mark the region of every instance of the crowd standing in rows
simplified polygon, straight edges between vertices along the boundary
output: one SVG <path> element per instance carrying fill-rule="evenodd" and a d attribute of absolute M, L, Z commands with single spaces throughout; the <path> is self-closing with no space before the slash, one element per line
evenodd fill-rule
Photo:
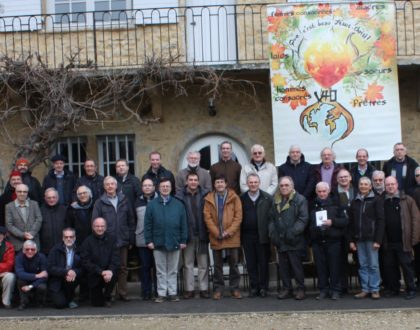
<path fill-rule="evenodd" d="M 41 183 L 29 172 L 30 164 L 25 158 L 18 159 L 0 200 L 0 278 L 3 306 L 11 309 L 15 290 L 18 295 L 18 309 L 23 310 L 32 302 L 42 307 L 49 300 L 57 308 L 78 308 L 74 293 L 79 286 L 79 301 L 89 300 L 93 306 L 111 306 L 112 297 L 128 302 L 127 282 L 129 250 L 136 247 L 140 268 L 142 299 L 161 303 L 167 300 L 179 302 L 178 271 L 183 270 L 183 299 L 195 298 L 196 282 L 200 298 L 223 299 L 225 290 L 224 261 L 229 265 L 229 291 L 232 298 L 241 299 L 239 261 L 244 257 L 250 281 L 248 297 L 266 297 L 269 289 L 269 264 L 274 245 L 282 284 L 277 299 L 305 299 L 305 276 L 302 261 L 311 249 L 316 264 L 319 293 L 316 298 L 337 300 L 348 291 L 349 253 L 353 253 L 359 269 L 360 291 L 353 297 L 379 299 L 382 285 L 387 297 L 401 294 L 401 268 L 405 286 L 405 299 L 414 299 L 420 279 L 420 168 L 417 162 L 408 156 L 406 148 L 402 143 L 395 144 L 393 157 L 384 164 L 383 171 L 375 169 L 369 162 L 368 150 L 362 148 L 356 151 L 356 164 L 350 171 L 335 162 L 335 152 L 329 147 L 320 152 L 321 164 L 313 165 L 306 162 L 299 146 L 291 146 L 286 162 L 277 168 L 266 160 L 263 145 L 253 145 L 250 163 L 242 166 L 234 159 L 231 142 L 223 141 L 220 146 L 221 159 L 207 171 L 200 167 L 200 152 L 192 151 L 187 154 L 188 166 L 175 175 L 162 166 L 160 152 L 149 153 L 150 167 L 140 180 L 130 173 L 128 160 L 121 159 L 116 162 L 116 177 L 98 175 L 95 160 L 87 159 L 84 164 L 85 175 L 77 179 L 65 166 L 65 158 L 59 154 L 51 158 L 53 166 Z M 211 259 L 214 271 L 212 293 L 209 287 L 209 269 Z M 197 277 L 193 270 L 197 264 Z"/>

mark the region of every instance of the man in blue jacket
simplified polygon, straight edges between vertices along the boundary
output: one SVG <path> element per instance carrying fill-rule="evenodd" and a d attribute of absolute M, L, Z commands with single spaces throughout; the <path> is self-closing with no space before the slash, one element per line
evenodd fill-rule
<path fill-rule="evenodd" d="M 188 237 L 187 219 L 185 207 L 181 201 L 171 196 L 172 185 L 169 178 L 163 178 L 159 184 L 160 197 L 154 199 L 147 205 L 145 217 L 145 240 L 149 249 L 153 250 L 156 265 L 157 277 L 158 296 L 154 301 L 159 303 L 164 302 L 169 295 L 169 301 L 179 301 L 177 293 L 177 279 L 180 250 L 185 249 Z"/>

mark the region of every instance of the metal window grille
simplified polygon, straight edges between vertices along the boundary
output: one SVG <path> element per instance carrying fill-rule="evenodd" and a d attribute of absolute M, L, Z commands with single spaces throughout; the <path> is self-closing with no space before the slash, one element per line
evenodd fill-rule
<path fill-rule="evenodd" d="M 129 164 L 131 174 L 135 174 L 134 145 L 134 135 L 109 135 L 105 136 L 98 136 L 97 141 L 98 148 L 99 166 L 99 174 L 106 176 L 110 175 L 114 176 L 116 173 L 115 169 L 115 165 L 117 160 L 122 158 L 127 160 Z"/>
<path fill-rule="evenodd" d="M 56 146 L 56 154 L 60 154 L 64 156 L 67 161 L 65 164 L 68 169 L 73 172 L 76 176 L 80 176 L 84 174 L 83 166 L 86 159 L 86 137 L 67 137 L 69 138 L 64 138 L 59 141 Z"/>

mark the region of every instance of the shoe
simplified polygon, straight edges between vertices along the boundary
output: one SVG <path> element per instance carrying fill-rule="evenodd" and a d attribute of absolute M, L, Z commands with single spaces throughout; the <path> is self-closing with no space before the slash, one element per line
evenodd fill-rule
<path fill-rule="evenodd" d="M 363 291 L 355 295 L 354 296 L 355 299 L 363 299 L 368 297 L 369 295 L 369 293 Z"/>
<path fill-rule="evenodd" d="M 389 290 L 385 292 L 385 296 L 386 298 L 390 298 L 399 296 L 399 291 Z"/>
<path fill-rule="evenodd" d="M 319 295 L 314 299 L 318 300 L 322 300 L 327 298 L 328 296 L 329 295 L 325 292 L 320 292 Z"/>
<path fill-rule="evenodd" d="M 214 300 L 218 300 L 222 299 L 222 293 L 218 291 L 215 291 L 213 294 L 213 298 Z"/>
<path fill-rule="evenodd" d="M 235 290 L 231 292 L 231 297 L 235 299 L 242 299 L 242 296 L 239 290 Z"/>
<path fill-rule="evenodd" d="M 263 298 L 267 297 L 267 290 L 263 289 L 260 289 L 259 294 L 260 297 Z"/>
<path fill-rule="evenodd" d="M 285 290 L 281 291 L 277 296 L 277 299 L 281 299 L 279 300 L 291 298 L 293 295 L 292 296 L 292 291 L 290 290 Z"/>
<path fill-rule="evenodd" d="M 147 301 L 151 300 L 151 294 L 149 293 L 147 294 L 143 294 L 142 296 L 142 300 Z"/>
<path fill-rule="evenodd" d="M 105 307 L 110 308 L 112 305 L 112 300 L 106 300 L 104 304 Z"/>
<path fill-rule="evenodd" d="M 154 303 L 163 303 L 166 299 L 166 297 L 162 296 L 157 296 L 154 301 L 156 302 Z"/>
<path fill-rule="evenodd" d="M 258 296 L 258 291 L 255 289 L 251 289 L 249 292 L 248 296 L 249 298 L 253 298 Z"/>
<path fill-rule="evenodd" d="M 178 296 L 176 295 L 170 295 L 169 297 L 169 301 L 174 302 L 179 302 L 180 300 Z"/>
<path fill-rule="evenodd" d="M 22 311 L 26 309 L 26 304 L 20 304 L 17 309 L 18 311 Z"/>
<path fill-rule="evenodd" d="M 131 300 L 125 295 L 119 295 L 119 299 L 124 302 L 128 302 Z"/>
<path fill-rule="evenodd" d="M 194 291 L 186 291 L 183 296 L 183 299 L 190 299 L 195 297 L 195 295 Z"/>
<path fill-rule="evenodd" d="M 371 294 L 371 298 L 375 300 L 381 299 L 380 298 L 380 294 L 377 290 L 377 292 L 372 292 Z"/>
<path fill-rule="evenodd" d="M 339 292 L 332 292 L 331 296 L 331 300 L 332 300 L 336 301 L 340 299 L 340 295 Z"/>
<path fill-rule="evenodd" d="M 306 296 L 305 297 L 305 293 L 304 290 L 300 289 L 298 290 L 297 291 L 295 295 L 295 300 L 304 300 Z"/>
<path fill-rule="evenodd" d="M 207 299 L 211 298 L 210 297 L 209 293 L 207 292 L 209 291 L 200 291 L 200 298 Z"/>
<path fill-rule="evenodd" d="M 7 309 L 12 309 L 12 305 L 10 304 L 3 304 L 4 308 Z"/>
<path fill-rule="evenodd" d="M 405 299 L 408 300 L 414 299 L 416 296 L 416 292 L 414 291 L 408 291 L 405 296 Z"/>
<path fill-rule="evenodd" d="M 68 308 L 73 309 L 78 308 L 79 306 L 76 302 L 72 301 L 71 300 L 68 304 Z"/>

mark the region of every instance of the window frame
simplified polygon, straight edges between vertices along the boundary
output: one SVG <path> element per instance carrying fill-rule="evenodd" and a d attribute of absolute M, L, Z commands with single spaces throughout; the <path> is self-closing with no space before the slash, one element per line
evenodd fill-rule
<path fill-rule="evenodd" d="M 87 150 L 86 152 L 87 144 L 87 140 L 86 136 L 79 136 L 75 137 L 64 137 L 60 139 L 57 143 L 55 147 L 55 154 L 61 154 L 66 157 L 65 167 L 75 174 L 76 176 L 80 176 L 84 175 L 84 163 L 87 157 Z M 73 160 L 73 156 L 72 149 L 73 144 L 77 144 L 77 151 L 79 160 L 78 162 Z M 67 154 L 64 154 L 60 151 L 63 145 L 67 145 Z M 78 169 L 78 171 L 74 171 L 74 167 Z"/>
<path fill-rule="evenodd" d="M 113 171 L 111 169 L 112 165 L 115 169 L 116 160 L 123 158 L 127 160 L 129 165 L 129 172 L 135 176 L 135 164 L 136 166 L 135 157 L 136 159 L 135 150 L 135 134 L 110 134 L 108 135 L 99 135 L 96 137 L 98 156 L 98 174 L 105 176 L 112 175 Z M 114 141 L 115 147 L 115 159 L 111 160 L 109 159 L 110 153 L 109 143 Z M 121 157 L 121 153 L 119 145 L 120 142 L 124 142 L 126 147 L 125 153 L 126 157 Z M 130 153 L 129 146 L 130 141 L 132 144 L 132 150 Z M 103 143 L 105 143 L 107 147 L 107 150 L 104 150 Z M 131 152 L 133 156 L 133 159 L 128 158 Z M 106 152 L 107 156 L 105 162 L 104 152 Z"/>

